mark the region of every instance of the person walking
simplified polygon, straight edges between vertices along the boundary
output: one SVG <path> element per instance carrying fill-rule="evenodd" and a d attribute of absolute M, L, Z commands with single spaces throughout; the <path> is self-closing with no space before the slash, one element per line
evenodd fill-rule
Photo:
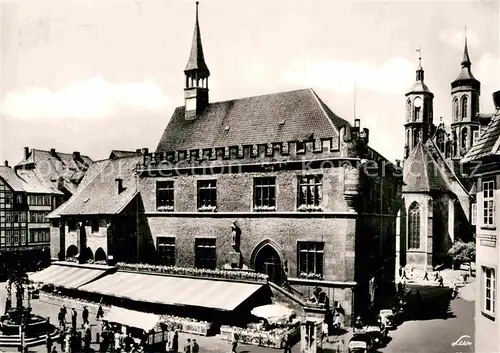
<path fill-rule="evenodd" d="M 99 305 L 96 316 L 96 320 L 98 321 L 104 317 L 104 312 L 101 304 L 99 304 Z"/>
<path fill-rule="evenodd" d="M 82 313 L 83 326 L 84 325 L 89 323 L 89 312 L 87 306 L 84 306 Z"/>
<path fill-rule="evenodd" d="M 429 281 L 428 274 L 427 270 L 426 269 L 424 275 L 423 280 L 428 281 Z"/>
<path fill-rule="evenodd" d="M 192 344 L 191 353 L 199 353 L 199 346 L 196 340 L 197 339 L 193 339 Z"/>
<path fill-rule="evenodd" d="M 76 331 L 77 314 L 76 310 L 73 307 L 72 309 L 72 314 L 71 318 L 72 322 L 72 330 L 75 331 Z"/>
<path fill-rule="evenodd" d="M 46 340 L 45 344 L 46 342 L 47 353 L 51 353 L 53 344 L 52 339 L 50 335 L 51 334 L 47 334 Z"/>
<path fill-rule="evenodd" d="M 436 271 L 434 274 L 434 281 L 438 281 L 440 276 L 439 271 Z"/>
<path fill-rule="evenodd" d="M 231 353 L 236 353 L 236 349 L 238 344 L 238 338 L 236 334 L 236 333 L 233 332 L 231 346 Z"/>
<path fill-rule="evenodd" d="M 439 287 L 444 287 L 444 283 L 443 278 L 440 274 L 438 279 Z"/>
<path fill-rule="evenodd" d="M 188 338 L 184 346 L 184 353 L 191 353 L 191 340 Z"/>
<path fill-rule="evenodd" d="M 291 353 L 291 347 L 290 338 L 288 332 L 289 331 L 286 331 L 283 338 L 283 342 L 284 348 L 283 352 L 286 353 Z"/>
<path fill-rule="evenodd" d="M 402 275 L 401 277 L 402 281 L 404 279 L 408 280 L 409 278 L 407 277 L 405 269 L 403 267 L 402 271 Z"/>

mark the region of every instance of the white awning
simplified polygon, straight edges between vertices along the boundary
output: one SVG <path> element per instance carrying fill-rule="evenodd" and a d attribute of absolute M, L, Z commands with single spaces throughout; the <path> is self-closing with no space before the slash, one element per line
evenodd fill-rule
<path fill-rule="evenodd" d="M 127 326 L 143 329 L 147 331 L 151 330 L 160 320 L 159 316 L 155 314 L 147 313 L 125 309 L 120 307 L 113 306 L 110 310 L 105 313 L 103 320 L 107 321 L 121 324 Z"/>

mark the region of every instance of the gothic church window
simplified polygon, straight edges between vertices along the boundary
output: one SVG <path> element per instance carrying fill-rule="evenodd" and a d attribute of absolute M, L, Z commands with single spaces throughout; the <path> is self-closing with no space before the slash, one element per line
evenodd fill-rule
<path fill-rule="evenodd" d="M 459 99 L 455 98 L 453 104 L 453 120 L 456 121 L 458 120 L 459 113 L 459 109 L 458 100 Z"/>
<path fill-rule="evenodd" d="M 409 99 L 406 104 L 406 120 L 409 121 L 410 121 L 411 115 L 411 102 Z"/>
<path fill-rule="evenodd" d="M 408 249 L 416 249 L 420 248 L 420 208 L 418 203 L 414 202 L 410 207 L 408 215 Z"/>
<path fill-rule="evenodd" d="M 464 149 L 467 147 L 467 129 L 465 128 L 463 128 L 461 134 L 461 148 Z"/>
<path fill-rule="evenodd" d="M 466 118 L 467 116 L 467 110 L 468 100 L 467 96 L 463 96 L 461 100 L 461 116 L 462 120 Z"/>

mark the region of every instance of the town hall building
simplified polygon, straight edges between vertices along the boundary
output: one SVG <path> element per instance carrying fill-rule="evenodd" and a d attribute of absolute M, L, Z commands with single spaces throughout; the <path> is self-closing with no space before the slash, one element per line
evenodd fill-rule
<path fill-rule="evenodd" d="M 424 73 L 420 57 L 414 85 L 406 95 L 405 145 L 404 150 L 404 185 L 402 189 L 404 204 L 400 211 L 398 242 L 398 261 L 401 266 L 407 265 L 423 269 L 432 269 L 445 263 L 447 252 L 456 240 L 473 241 L 475 232 L 476 206 L 475 196 L 476 192 L 475 184 L 461 160 L 476 142 L 492 118 L 492 114 L 480 114 L 479 107 L 481 84 L 472 73 L 467 42 L 466 38 L 459 76 L 451 83 L 451 92 L 452 122 L 448 127 L 441 121 L 436 125 L 433 118 L 433 101 L 434 95 L 424 81 Z"/>

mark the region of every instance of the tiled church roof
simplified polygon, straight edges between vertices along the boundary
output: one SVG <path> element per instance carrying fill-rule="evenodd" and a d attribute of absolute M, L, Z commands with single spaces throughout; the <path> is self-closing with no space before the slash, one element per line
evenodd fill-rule
<path fill-rule="evenodd" d="M 427 147 L 421 142 L 413 149 L 413 150 L 405 162 L 404 169 L 404 181 L 403 192 L 430 192 L 434 191 L 445 192 L 451 192 L 445 176 L 442 172 L 440 167 Z"/>
<path fill-rule="evenodd" d="M 500 109 L 493 117 L 489 124 L 486 128 L 484 132 L 480 135 L 479 140 L 472 147 L 466 155 L 462 160 L 461 163 L 465 163 L 484 158 L 493 155 L 499 155 L 500 153 L 499 149 L 500 143 Z"/>
<path fill-rule="evenodd" d="M 314 134 L 314 139 L 338 136 L 340 128 L 350 123 L 334 114 L 321 100 L 312 89 L 298 90 L 212 103 L 195 119 L 189 120 L 185 118 L 185 106 L 177 107 L 158 145 L 156 152 L 234 146 L 250 144 L 264 144 L 273 142 L 292 141 L 302 141 L 308 139 Z"/>

